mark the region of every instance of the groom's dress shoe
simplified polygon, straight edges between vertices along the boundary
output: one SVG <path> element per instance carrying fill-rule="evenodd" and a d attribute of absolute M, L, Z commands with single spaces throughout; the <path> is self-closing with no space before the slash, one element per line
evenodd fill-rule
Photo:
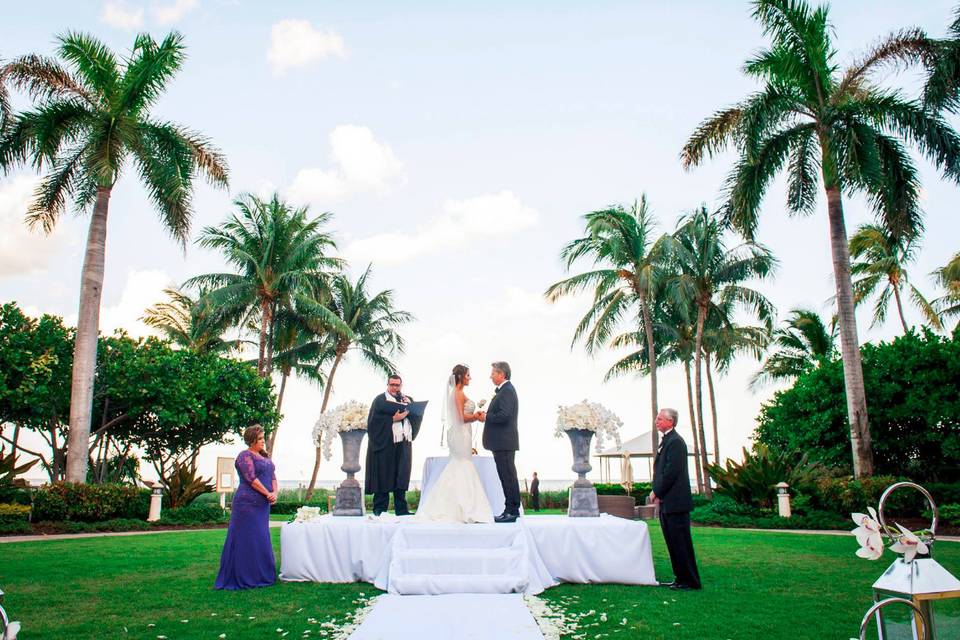
<path fill-rule="evenodd" d="M 518 515 L 508 514 L 505 513 L 501 515 L 494 518 L 494 522 L 499 523 L 513 523 L 518 519 Z"/>
<path fill-rule="evenodd" d="M 679 584 L 675 583 L 669 587 L 673 590 L 680 590 L 684 591 L 693 590 L 699 590 L 700 587 L 693 586 L 685 584 Z"/>

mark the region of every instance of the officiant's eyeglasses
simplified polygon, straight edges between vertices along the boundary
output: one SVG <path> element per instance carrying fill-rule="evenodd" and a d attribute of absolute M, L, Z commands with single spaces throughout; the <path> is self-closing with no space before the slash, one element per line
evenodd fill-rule
<path fill-rule="evenodd" d="M 388 383 L 388 386 L 391 387 L 397 387 L 401 386 L 401 383 Z"/>

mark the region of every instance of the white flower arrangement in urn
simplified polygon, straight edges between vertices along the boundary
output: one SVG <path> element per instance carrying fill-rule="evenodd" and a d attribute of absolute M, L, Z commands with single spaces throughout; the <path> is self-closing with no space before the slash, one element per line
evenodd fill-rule
<path fill-rule="evenodd" d="M 369 410 L 369 406 L 356 400 L 351 400 L 337 407 L 331 411 L 321 414 L 313 429 L 313 438 L 316 448 L 322 447 L 324 458 L 329 461 L 332 456 L 332 448 L 334 437 L 340 432 L 362 429 L 366 429 Z"/>
<path fill-rule="evenodd" d="M 602 449 L 602 443 L 605 438 L 611 438 L 619 448 L 621 444 L 620 429 L 623 424 L 619 417 L 599 403 L 593 403 L 583 400 L 582 402 L 569 406 L 560 406 L 558 410 L 557 425 L 554 436 L 562 437 L 566 431 L 577 429 L 584 429 L 596 433 L 595 447 L 598 452 Z"/>

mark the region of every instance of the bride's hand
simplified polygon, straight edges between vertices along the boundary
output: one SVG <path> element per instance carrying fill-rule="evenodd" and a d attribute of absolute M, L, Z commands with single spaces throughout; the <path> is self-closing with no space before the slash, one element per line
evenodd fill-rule
<path fill-rule="evenodd" d="M 472 451 L 472 455 L 477 455 L 478 453 L 476 448 L 472 448 L 471 451 Z"/>

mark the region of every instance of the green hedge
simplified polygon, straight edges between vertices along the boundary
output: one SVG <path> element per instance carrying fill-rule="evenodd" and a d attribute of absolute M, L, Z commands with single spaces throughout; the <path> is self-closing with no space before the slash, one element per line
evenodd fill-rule
<path fill-rule="evenodd" d="M 740 504 L 725 496 L 716 496 L 713 500 L 695 507 L 690 515 L 691 521 L 697 524 L 741 528 L 782 529 L 844 530 L 852 528 L 852 522 L 849 517 L 835 513 L 809 508 L 805 508 L 793 514 L 792 518 L 782 518 L 774 511 L 758 509 L 749 505 Z"/>
<path fill-rule="evenodd" d="M 308 502 L 289 501 L 285 502 L 278 501 L 271 506 L 270 512 L 273 514 L 290 515 L 294 515 L 300 507 L 307 506 L 314 507 L 318 507 L 322 513 L 326 513 L 328 505 L 326 499 L 322 501 L 312 500 Z"/>
<path fill-rule="evenodd" d="M 0 522 L 27 522 L 30 520 L 31 510 L 30 505 L 10 504 L 0 504 Z"/>
<path fill-rule="evenodd" d="M 25 521 L 0 521 L 0 534 L 5 535 L 16 535 L 23 534 L 28 535 L 33 533 L 33 529 L 30 523 Z"/>
<path fill-rule="evenodd" d="M 120 484 L 102 484 L 56 483 L 39 488 L 34 494 L 33 507 L 33 521 L 65 521 L 98 522 L 116 519 L 136 519 L 145 520 L 149 512 L 151 490 Z"/>
<path fill-rule="evenodd" d="M 229 521 L 229 513 L 217 504 L 192 504 L 181 508 L 161 511 L 160 525 L 168 525 L 221 524 Z"/>

